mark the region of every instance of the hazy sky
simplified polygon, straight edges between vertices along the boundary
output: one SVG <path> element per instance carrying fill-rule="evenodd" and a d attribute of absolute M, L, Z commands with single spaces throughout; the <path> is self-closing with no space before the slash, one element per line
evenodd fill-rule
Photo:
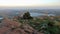
<path fill-rule="evenodd" d="M 60 0 L 0 0 L 0 6 L 41 6 L 39 7 L 44 6 L 59 6 L 60 8 Z"/>

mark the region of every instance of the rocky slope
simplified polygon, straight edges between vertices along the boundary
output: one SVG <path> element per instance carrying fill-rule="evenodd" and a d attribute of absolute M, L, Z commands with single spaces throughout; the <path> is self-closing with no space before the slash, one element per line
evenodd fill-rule
<path fill-rule="evenodd" d="M 11 20 L 7 18 L 5 18 L 2 22 L 1 24 L 0 22 L 0 34 L 44 34 L 42 33 L 41 33 L 36 30 L 29 25 L 27 24 L 22 24 L 16 21 Z"/>

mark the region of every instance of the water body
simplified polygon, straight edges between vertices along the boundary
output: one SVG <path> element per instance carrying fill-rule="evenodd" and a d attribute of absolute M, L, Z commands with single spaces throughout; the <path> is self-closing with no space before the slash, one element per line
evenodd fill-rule
<path fill-rule="evenodd" d="M 31 16 L 34 17 L 45 15 L 46 14 L 38 13 L 30 13 Z"/>
<path fill-rule="evenodd" d="M 3 19 L 2 15 L 1 17 L 0 15 L 0 20 Z"/>
<path fill-rule="evenodd" d="M 29 14 L 33 17 L 44 16 L 47 14 L 41 13 L 31 13 Z M 48 14 L 48 16 L 56 16 L 53 14 Z"/>

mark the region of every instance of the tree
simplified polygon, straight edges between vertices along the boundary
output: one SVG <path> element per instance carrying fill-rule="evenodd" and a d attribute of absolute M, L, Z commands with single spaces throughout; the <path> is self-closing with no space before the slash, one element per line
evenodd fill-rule
<path fill-rule="evenodd" d="M 26 12 L 25 14 L 24 12 L 23 19 L 32 19 L 32 17 L 31 17 L 29 12 Z"/>

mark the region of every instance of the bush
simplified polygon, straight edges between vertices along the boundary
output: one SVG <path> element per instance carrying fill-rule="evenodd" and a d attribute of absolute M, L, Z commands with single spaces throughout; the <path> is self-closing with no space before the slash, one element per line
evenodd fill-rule
<path fill-rule="evenodd" d="M 32 19 L 32 17 L 31 17 L 29 12 L 27 12 L 23 15 L 23 19 Z"/>

